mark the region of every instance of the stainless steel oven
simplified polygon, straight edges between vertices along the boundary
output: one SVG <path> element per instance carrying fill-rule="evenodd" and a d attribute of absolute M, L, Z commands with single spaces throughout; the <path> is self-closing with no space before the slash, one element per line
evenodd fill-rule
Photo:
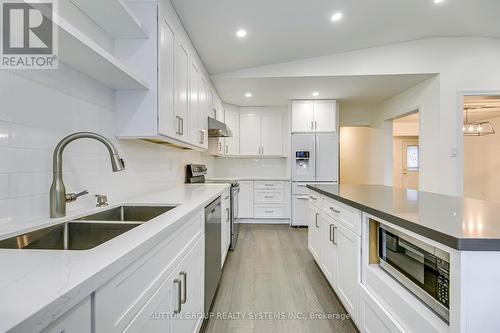
<path fill-rule="evenodd" d="M 450 255 L 448 253 L 385 225 L 380 225 L 378 230 L 378 251 L 380 261 L 379 266 L 411 292 L 439 316 L 448 323 L 449 321 L 449 312 L 450 294 L 449 285 Z"/>

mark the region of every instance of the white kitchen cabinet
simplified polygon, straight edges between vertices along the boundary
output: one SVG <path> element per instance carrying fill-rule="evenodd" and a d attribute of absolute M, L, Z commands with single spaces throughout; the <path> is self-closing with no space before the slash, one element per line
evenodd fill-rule
<path fill-rule="evenodd" d="M 199 123 L 200 111 L 200 74 L 199 70 L 197 66 L 193 61 L 190 65 L 189 92 L 189 103 L 188 124 L 188 128 L 190 137 L 190 141 L 201 145 L 201 135 Z"/>
<path fill-rule="evenodd" d="M 174 78 L 173 74 L 175 45 L 174 38 L 174 33 L 165 18 L 160 17 L 159 20 L 160 33 L 159 40 L 159 58 L 160 60 L 158 66 L 158 90 L 162 92 L 158 96 L 159 103 L 158 110 L 158 130 L 161 135 L 171 136 L 175 136 L 176 126 L 174 111 L 175 105 L 175 99 Z"/>
<path fill-rule="evenodd" d="M 363 286 L 360 286 L 360 293 L 359 321 L 358 326 L 363 333 L 370 333 L 374 332 L 379 333 L 403 333 L 407 332 L 381 304 Z"/>
<path fill-rule="evenodd" d="M 219 156 L 224 156 L 225 154 L 226 149 L 225 142 L 226 138 L 220 137 L 210 137 L 209 140 L 209 153 L 210 155 Z"/>
<path fill-rule="evenodd" d="M 91 304 L 90 297 L 88 297 L 70 310 L 60 318 L 53 323 L 48 327 L 43 330 L 42 333 L 59 333 L 63 332 L 80 333 L 92 333 L 92 327 Z"/>
<path fill-rule="evenodd" d="M 225 122 L 231 131 L 233 136 L 232 137 L 228 137 L 224 139 L 225 146 L 224 155 L 235 156 L 239 155 L 240 151 L 239 143 L 240 143 L 239 133 L 240 129 L 240 120 L 239 109 L 234 106 L 225 105 Z"/>
<path fill-rule="evenodd" d="M 172 293 L 171 312 L 175 315 L 172 320 L 171 327 L 171 332 L 176 332 L 196 333 L 200 329 L 203 319 L 198 315 L 204 311 L 204 239 L 203 236 L 189 252 L 174 271 L 174 275 L 169 280 L 173 289 Z"/>
<path fill-rule="evenodd" d="M 320 244 L 319 263 L 327 279 L 332 286 L 335 286 L 337 284 L 338 258 L 338 254 L 337 243 L 334 236 L 337 228 L 335 221 L 322 212 L 319 219 L 321 220 L 320 227 Z"/>
<path fill-rule="evenodd" d="M 308 100 L 306 101 L 292 101 L 292 132 L 337 132 L 337 116 L 338 118 L 337 103 L 335 100 Z"/>
<path fill-rule="evenodd" d="M 355 322 L 357 322 L 358 308 L 358 296 L 360 280 L 361 250 L 361 238 L 338 222 L 332 236 L 333 241 L 336 245 L 336 256 L 337 272 L 336 281 L 337 287 L 336 291 L 343 304 Z"/>
<path fill-rule="evenodd" d="M 205 79 L 200 75 L 199 80 L 199 111 L 198 115 L 199 115 L 198 119 L 199 139 L 198 137 L 199 146 L 203 148 L 208 149 L 208 114 L 210 107 L 208 103 L 208 95 L 209 85 Z"/>
<path fill-rule="evenodd" d="M 189 56 L 188 52 L 182 41 L 178 38 L 176 38 L 175 47 L 174 74 L 175 98 L 175 111 L 176 137 L 180 139 L 186 140 L 189 133 L 187 129 L 188 125 L 188 113 L 189 103 L 188 99 L 189 95 L 189 73 L 190 69 Z"/>
<path fill-rule="evenodd" d="M 247 156 L 279 156 L 283 155 L 283 113 L 279 111 L 262 111 L 258 109 L 251 109 L 240 112 L 240 155 Z"/>
<path fill-rule="evenodd" d="M 228 189 L 222 196 L 221 207 L 222 214 L 221 237 L 221 267 L 223 266 L 229 249 L 231 236 L 230 223 L 231 216 L 230 205 L 230 193 Z"/>
<path fill-rule="evenodd" d="M 310 204 L 309 207 L 309 214 L 308 237 L 308 247 L 313 256 L 319 264 L 320 256 L 321 236 L 320 213 L 320 209 L 314 205 Z"/>
<path fill-rule="evenodd" d="M 240 189 L 238 200 L 238 218 L 254 218 L 254 181 L 239 181 Z"/>
<path fill-rule="evenodd" d="M 262 112 L 261 117 L 262 117 L 261 124 L 262 122 L 261 139 L 261 154 L 264 155 L 279 156 L 283 154 L 283 114 L 280 112 Z"/>

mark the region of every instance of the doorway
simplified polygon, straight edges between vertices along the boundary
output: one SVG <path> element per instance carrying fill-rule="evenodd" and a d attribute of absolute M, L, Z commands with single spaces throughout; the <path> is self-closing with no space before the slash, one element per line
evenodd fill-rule
<path fill-rule="evenodd" d="M 464 152 L 463 171 L 464 196 L 479 199 L 495 202 L 500 202 L 500 164 L 500 156 L 499 152 L 500 142 L 500 135 L 495 132 L 500 130 L 500 95 L 473 95 L 471 96 L 464 96 L 464 107 L 463 111 L 464 115 L 463 132 L 463 146 Z"/>
<path fill-rule="evenodd" d="M 402 188 L 419 190 L 419 152 L 420 148 L 419 139 L 419 112 L 416 110 L 404 116 L 393 120 L 393 186 Z"/>

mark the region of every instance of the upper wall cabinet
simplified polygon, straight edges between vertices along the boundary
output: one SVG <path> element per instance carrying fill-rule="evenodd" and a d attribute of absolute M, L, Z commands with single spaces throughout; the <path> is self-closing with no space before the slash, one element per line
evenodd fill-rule
<path fill-rule="evenodd" d="M 202 150 L 208 148 L 207 128 L 208 124 L 207 117 L 213 108 L 213 100 L 220 100 L 214 94 L 207 74 L 170 2 L 163 2 L 159 5 L 154 2 L 130 2 L 130 9 L 134 16 L 143 24 L 143 28 L 149 32 L 149 38 L 145 40 L 115 40 L 115 52 L 123 62 L 142 73 L 151 87 L 148 92 L 118 91 L 116 95 L 116 131 L 119 138 L 137 138 L 159 143 L 166 143 L 180 147 Z"/>
<path fill-rule="evenodd" d="M 338 111 L 337 102 L 333 100 L 302 100 L 298 101 L 292 101 L 292 133 L 303 132 L 333 132 L 337 131 L 338 121 Z"/>
<path fill-rule="evenodd" d="M 240 116 L 238 107 L 233 106 L 229 105 L 226 105 L 224 110 L 225 116 L 224 115 L 225 122 L 231 131 L 233 136 L 231 137 L 225 138 L 225 149 L 224 154 L 230 156 L 236 156 L 240 154 L 240 149 L 239 145 L 240 141 Z"/>
<path fill-rule="evenodd" d="M 240 113 L 240 155 L 245 156 L 283 156 L 283 146 L 284 142 L 283 137 L 283 112 L 279 111 L 262 110 L 261 108 L 248 108 Z"/>

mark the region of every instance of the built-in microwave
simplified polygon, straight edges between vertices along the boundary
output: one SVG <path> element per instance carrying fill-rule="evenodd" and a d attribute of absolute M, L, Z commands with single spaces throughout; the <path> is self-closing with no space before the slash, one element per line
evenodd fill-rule
<path fill-rule="evenodd" d="M 449 315 L 450 293 L 449 284 L 450 254 L 444 251 L 387 226 L 380 224 L 378 230 L 378 247 L 379 263 L 380 267 L 406 288 L 440 317 L 449 324 Z"/>

